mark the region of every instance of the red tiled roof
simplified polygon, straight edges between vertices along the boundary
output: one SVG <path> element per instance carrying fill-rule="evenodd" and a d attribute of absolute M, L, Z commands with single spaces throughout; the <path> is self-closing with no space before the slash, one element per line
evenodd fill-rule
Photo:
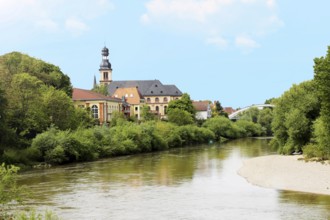
<path fill-rule="evenodd" d="M 208 109 L 209 101 L 193 101 L 192 103 L 196 111 L 207 111 Z"/>
<path fill-rule="evenodd" d="M 225 112 L 229 114 L 231 114 L 235 112 L 235 110 L 231 107 L 226 107 L 224 108 L 224 112 Z"/>
<path fill-rule="evenodd" d="M 88 101 L 97 100 L 106 100 L 110 101 L 121 102 L 121 99 L 117 98 L 110 97 L 96 92 L 94 92 L 90 90 L 81 89 L 77 88 L 73 88 L 72 99 L 72 100 L 77 101 L 81 101 L 90 100 Z"/>

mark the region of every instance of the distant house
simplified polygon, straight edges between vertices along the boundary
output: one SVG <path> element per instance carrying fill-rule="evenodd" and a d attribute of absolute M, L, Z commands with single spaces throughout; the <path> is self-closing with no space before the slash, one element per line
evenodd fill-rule
<path fill-rule="evenodd" d="M 135 115 L 139 118 L 140 117 L 139 112 L 142 104 L 147 104 L 150 110 L 155 113 L 160 117 L 164 117 L 166 114 L 168 103 L 172 100 L 178 99 L 182 97 L 182 92 L 174 85 L 166 85 L 162 84 L 159 80 L 137 80 L 115 81 L 112 80 L 112 68 L 110 63 L 108 59 L 109 53 L 108 48 L 104 47 L 101 52 L 102 56 L 102 60 L 100 66 L 99 73 L 100 71 L 100 84 L 108 86 L 109 96 L 116 96 L 116 94 L 119 99 L 123 94 L 128 103 L 132 102 L 134 106 L 133 110 Z M 129 97 L 132 95 L 134 97 Z"/>
<path fill-rule="evenodd" d="M 235 112 L 235 110 L 231 107 L 224 107 L 223 111 L 227 113 L 229 115 Z"/>
<path fill-rule="evenodd" d="M 193 103 L 192 103 L 196 111 L 196 116 L 195 114 L 196 119 L 201 119 L 205 120 L 211 117 L 212 115 L 212 113 L 210 103 L 209 101 L 193 101 Z"/>
<path fill-rule="evenodd" d="M 103 95 L 89 90 L 75 88 L 73 89 L 72 100 L 74 101 L 74 105 L 77 107 L 90 109 L 93 118 L 100 120 L 100 124 L 107 123 L 111 121 L 114 112 L 118 112 L 120 111 L 124 113 L 128 118 L 130 115 L 130 108 L 129 104 L 120 98 L 115 98 Z"/>

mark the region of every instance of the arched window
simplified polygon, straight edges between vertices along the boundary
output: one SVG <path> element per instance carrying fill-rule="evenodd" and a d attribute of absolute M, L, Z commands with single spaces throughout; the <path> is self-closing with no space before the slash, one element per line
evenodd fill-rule
<path fill-rule="evenodd" d="M 169 102 L 168 101 L 167 97 L 164 97 L 163 102 L 165 103 Z"/>
<path fill-rule="evenodd" d="M 167 114 L 167 106 L 164 106 L 164 114 Z"/>
<path fill-rule="evenodd" d="M 157 96 L 155 99 L 155 103 L 159 103 L 159 98 Z"/>
<path fill-rule="evenodd" d="M 95 105 L 93 105 L 91 109 L 92 111 L 92 117 L 94 118 L 98 118 L 98 107 Z"/>
<path fill-rule="evenodd" d="M 159 112 L 159 106 L 156 106 L 156 111 Z"/>
<path fill-rule="evenodd" d="M 150 103 L 151 102 L 150 98 L 147 98 L 147 103 Z"/>

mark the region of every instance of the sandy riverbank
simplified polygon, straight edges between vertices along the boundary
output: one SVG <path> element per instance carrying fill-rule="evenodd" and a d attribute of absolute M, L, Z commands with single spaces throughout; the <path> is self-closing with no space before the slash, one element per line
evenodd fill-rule
<path fill-rule="evenodd" d="M 259 186 L 285 190 L 289 190 L 313 193 L 330 195 L 330 165 L 328 164 L 323 165 L 319 162 L 306 162 L 303 160 L 297 160 L 303 156 L 288 156 L 272 155 L 270 156 L 266 156 L 249 159 L 243 162 L 243 165 L 238 172 L 242 176 L 246 178 L 248 182 Z"/>

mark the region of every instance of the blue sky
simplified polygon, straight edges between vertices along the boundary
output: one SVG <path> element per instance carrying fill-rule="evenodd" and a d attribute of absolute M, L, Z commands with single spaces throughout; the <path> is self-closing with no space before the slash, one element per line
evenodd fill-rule
<path fill-rule="evenodd" d="M 330 1 L 324 0 L 150 0 L 124 0 L 0 0 L 0 55 L 13 51 L 18 51 L 54 64 L 70 77 L 74 87 L 88 89 L 92 87 L 94 74 L 99 79 L 98 67 L 101 61 L 101 50 L 105 44 L 109 48 L 114 80 L 135 80 L 158 79 L 165 84 L 175 84 L 184 92 L 188 92 L 193 100 L 219 100 L 223 106 L 241 107 L 263 103 L 266 99 L 279 96 L 293 85 L 313 78 L 313 58 L 325 55 L 330 40 L 329 13 Z"/>

